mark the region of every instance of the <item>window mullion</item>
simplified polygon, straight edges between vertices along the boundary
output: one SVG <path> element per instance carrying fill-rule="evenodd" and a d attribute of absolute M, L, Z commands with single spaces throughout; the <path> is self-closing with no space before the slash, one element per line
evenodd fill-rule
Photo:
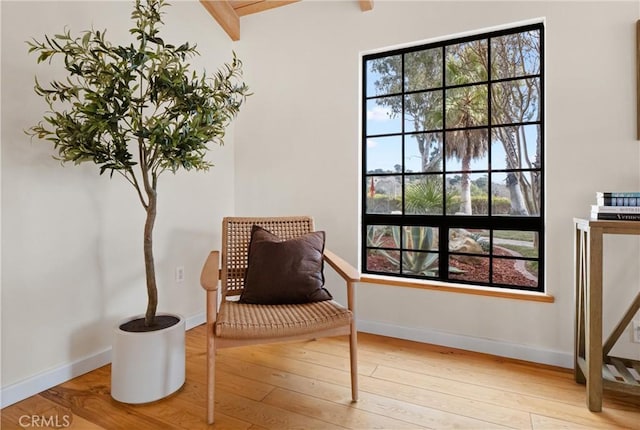
<path fill-rule="evenodd" d="M 441 69 L 442 107 L 442 170 L 441 174 L 442 180 L 442 211 L 443 219 L 446 219 L 447 207 L 447 181 L 446 173 L 447 165 L 446 156 L 447 137 L 446 128 L 447 130 L 446 118 L 446 44 L 441 47 L 442 51 Z M 449 229 L 447 224 L 441 224 L 439 231 L 439 271 L 440 277 L 444 280 L 448 280 L 449 276 Z"/>
<path fill-rule="evenodd" d="M 487 201 L 487 213 L 490 218 L 493 214 L 493 207 L 492 202 L 493 198 L 492 189 L 492 130 L 493 121 L 492 100 L 492 71 L 493 67 L 492 60 L 492 38 L 488 38 L 487 41 L 487 124 L 487 134 L 488 166 Z M 493 284 L 494 275 L 493 271 L 494 265 L 493 229 L 489 229 L 489 267 L 488 269 L 489 283 Z"/>
<path fill-rule="evenodd" d="M 400 241 L 399 246 L 399 273 L 404 274 L 404 247 L 404 229 L 403 227 L 406 215 L 405 186 L 405 153 L 406 123 L 405 119 L 406 99 L 405 77 L 406 54 L 401 55 L 401 107 L 402 105 L 401 114 L 401 161 L 402 169 L 400 173 L 401 195 L 401 204 L 402 222 L 400 227 L 399 237 Z"/>

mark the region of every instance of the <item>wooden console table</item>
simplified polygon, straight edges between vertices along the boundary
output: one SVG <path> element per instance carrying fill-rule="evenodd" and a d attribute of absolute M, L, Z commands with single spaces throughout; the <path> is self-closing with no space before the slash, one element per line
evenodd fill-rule
<path fill-rule="evenodd" d="M 630 235 L 640 235 L 640 221 L 600 221 L 580 219 L 574 219 L 575 231 L 574 237 L 575 241 L 574 255 L 575 271 L 575 330 L 574 375 L 577 382 L 586 384 L 587 403 L 589 410 L 596 412 L 601 411 L 603 389 L 618 391 L 630 394 L 640 395 L 640 383 L 629 369 L 633 369 L 640 374 L 640 361 L 626 359 L 610 356 L 610 351 L 640 308 L 640 291 L 627 311 L 604 344 L 602 323 L 603 285 L 603 236 L 607 234 Z"/>

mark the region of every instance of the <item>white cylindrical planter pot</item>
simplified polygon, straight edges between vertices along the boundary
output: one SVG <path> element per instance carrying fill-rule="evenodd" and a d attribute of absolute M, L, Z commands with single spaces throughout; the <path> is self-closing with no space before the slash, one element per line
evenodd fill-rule
<path fill-rule="evenodd" d="M 132 404 L 148 403 L 166 397 L 181 388 L 185 380 L 185 319 L 178 315 L 158 314 L 158 316 L 167 315 L 176 317 L 179 321 L 171 326 L 157 331 L 137 332 L 124 331 L 120 327 L 126 323 L 145 316 L 140 316 L 129 318 L 120 322 L 115 329 L 112 351 L 111 384 L 111 394 L 114 399 L 121 402 Z"/>

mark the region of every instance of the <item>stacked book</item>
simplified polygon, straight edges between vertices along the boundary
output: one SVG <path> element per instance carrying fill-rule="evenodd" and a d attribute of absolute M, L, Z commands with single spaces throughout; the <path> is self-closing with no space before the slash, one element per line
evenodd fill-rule
<path fill-rule="evenodd" d="M 597 204 L 591 206 L 591 219 L 598 220 L 615 220 L 640 221 L 640 192 L 597 192 L 596 195 Z"/>

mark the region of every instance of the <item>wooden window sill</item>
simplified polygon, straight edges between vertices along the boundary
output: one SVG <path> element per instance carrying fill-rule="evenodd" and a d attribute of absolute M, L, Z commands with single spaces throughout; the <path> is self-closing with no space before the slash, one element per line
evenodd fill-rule
<path fill-rule="evenodd" d="M 377 275 L 363 274 L 360 278 L 360 283 L 365 283 L 423 289 L 448 292 L 477 295 L 538 302 L 553 303 L 555 300 L 554 296 L 544 293 L 503 289 L 497 288 L 467 285 L 455 284 L 436 281 L 426 281 L 420 280 Z"/>

